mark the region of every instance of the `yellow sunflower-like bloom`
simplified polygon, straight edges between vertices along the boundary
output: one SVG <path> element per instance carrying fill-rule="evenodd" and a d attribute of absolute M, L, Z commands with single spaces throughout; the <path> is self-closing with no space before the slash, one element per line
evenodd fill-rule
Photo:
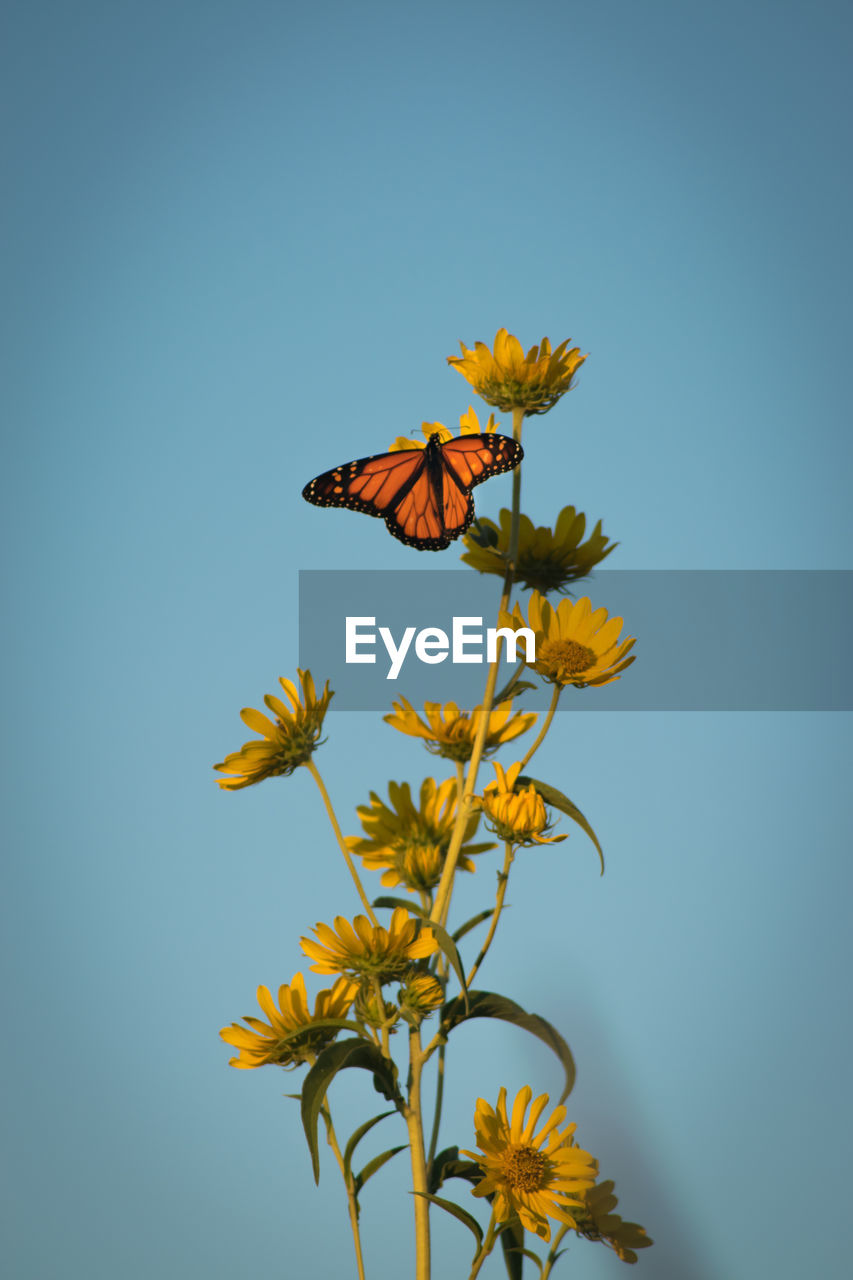
<path fill-rule="evenodd" d="M 384 721 L 404 734 L 424 739 L 427 749 L 440 756 L 464 763 L 471 759 L 474 742 L 482 717 L 482 708 L 477 706 L 472 713 L 462 710 L 453 702 L 444 704 L 429 702 L 424 704 L 425 722 L 404 697 L 393 703 L 394 714 L 385 716 Z M 490 713 L 483 750 L 484 760 L 503 744 L 513 740 L 528 730 L 537 721 L 536 713 L 512 713 L 512 700 L 500 704 Z"/>
<path fill-rule="evenodd" d="M 569 349 L 569 339 L 552 351 L 548 338 L 530 348 L 526 356 L 517 338 L 502 328 L 497 332 L 492 351 L 483 342 L 476 342 L 473 351 L 460 342 L 462 357 L 447 357 L 448 363 L 462 374 L 487 403 L 505 412 L 518 408 L 528 415 L 545 413 L 571 388 L 574 374 L 586 358 L 578 348 Z"/>
<path fill-rule="evenodd" d="M 230 1065 L 236 1068 L 250 1069 L 269 1064 L 293 1066 L 313 1060 L 320 1051 L 336 1037 L 337 1029 L 314 1026 L 316 1020 L 344 1018 L 352 1004 L 358 989 L 356 984 L 345 978 L 338 979 L 331 989 L 320 991 L 316 997 L 314 1013 L 310 1012 L 304 979 L 301 973 L 296 973 L 291 984 L 284 984 L 279 988 L 277 1004 L 266 986 L 259 986 L 257 992 L 258 1003 L 269 1022 L 248 1016 L 244 1018 L 250 1030 L 234 1023 L 219 1032 L 224 1041 L 238 1049 L 240 1056 L 230 1059 Z"/>
<path fill-rule="evenodd" d="M 520 763 L 513 764 L 505 773 L 500 763 L 494 762 L 496 781 L 488 784 L 483 793 L 482 806 L 490 822 L 490 827 L 501 840 L 514 845 L 544 844 L 558 842 L 566 839 L 567 835 L 548 836 L 544 834 L 552 826 L 544 802 L 532 783 L 525 788 L 517 789 L 516 784 L 521 768 Z"/>
<path fill-rule="evenodd" d="M 324 718 L 333 694 L 327 682 L 319 699 L 310 672 L 297 669 L 301 688 L 301 695 L 292 681 L 280 677 L 280 684 L 291 705 L 287 705 L 274 695 L 265 695 L 264 703 L 275 716 L 274 722 L 261 712 L 252 708 L 244 708 L 240 713 L 243 721 L 251 729 L 263 735 L 262 739 L 249 741 L 238 751 L 227 755 L 224 761 L 214 766 L 216 770 L 232 776 L 216 780 L 224 790 L 238 790 L 275 776 L 286 776 L 305 763 L 319 744 Z"/>
<path fill-rule="evenodd" d="M 577 1215 L 577 1233 L 590 1240 L 603 1242 L 613 1249 L 622 1261 L 633 1264 L 638 1261 L 636 1250 L 652 1246 L 653 1241 L 639 1224 L 624 1221 L 618 1214 L 613 1213 L 618 1201 L 614 1193 L 614 1181 L 605 1181 L 590 1188 L 584 1195 L 584 1212 Z"/>
<path fill-rule="evenodd" d="M 619 641 L 623 620 L 620 616 L 608 619 L 607 609 L 600 608 L 593 612 L 589 598 L 585 597 L 575 602 L 563 599 L 555 609 L 537 591 L 530 598 L 527 622 L 517 603 L 512 614 L 501 612 L 498 626 L 504 628 L 528 627 L 535 632 L 535 661 L 529 665 L 547 681 L 559 686 L 574 685 L 580 688 L 612 682 L 635 660 L 635 655 L 627 656 L 636 642 L 631 636 Z"/>
<path fill-rule="evenodd" d="M 365 916 L 359 914 L 351 923 L 341 916 L 335 917 L 334 928 L 319 922 L 315 928 L 317 940 L 302 937 L 300 941 L 303 952 L 315 962 L 311 967 L 312 971 L 322 974 L 342 973 L 355 977 L 367 975 L 385 982 L 401 977 L 409 969 L 411 962 L 433 954 L 437 948 L 437 943 L 431 930 L 401 908 L 395 908 L 389 927 L 373 926 Z"/>
<path fill-rule="evenodd" d="M 586 576 L 618 546 L 601 533 L 602 521 L 598 522 L 587 540 L 582 541 L 586 526 L 586 517 L 572 506 L 567 506 L 560 512 L 553 531 L 548 527 L 535 527 L 530 519 L 522 514 L 519 521 L 519 540 L 515 579 L 529 590 L 564 592 L 571 583 Z M 486 518 L 478 517 L 473 528 L 462 537 L 467 550 L 460 558 L 479 572 L 504 576 L 509 556 L 511 513 L 508 509 L 501 509 L 498 526 Z"/>
<path fill-rule="evenodd" d="M 457 784 L 455 779 L 449 779 L 440 784 L 428 777 L 421 786 L 419 805 L 414 804 L 409 783 L 389 783 L 390 808 L 374 792 L 370 793 L 370 805 L 356 808 L 366 835 L 362 838 L 351 836 L 346 839 L 347 847 L 362 858 L 367 869 L 385 870 L 380 883 L 387 887 L 402 885 L 409 891 L 429 890 L 439 883 L 455 822 Z M 473 813 L 466 822 L 458 867 L 471 873 L 475 869 L 471 857 L 495 847 L 493 842 L 471 844 L 479 823 L 479 813 Z"/>
<path fill-rule="evenodd" d="M 585 1207 L 584 1193 L 594 1184 L 597 1172 L 596 1162 L 590 1154 L 573 1145 L 574 1123 L 559 1131 L 566 1115 L 566 1107 L 558 1106 L 537 1134 L 536 1129 L 548 1101 L 548 1095 L 542 1095 L 534 1101 L 527 1121 L 525 1115 L 532 1096 L 532 1089 L 526 1085 L 517 1095 L 508 1120 L 506 1105 L 506 1089 L 501 1087 L 495 1111 L 482 1099 L 478 1100 L 475 1116 L 476 1141 L 484 1154 L 467 1151 L 459 1152 L 479 1162 L 485 1177 L 473 1190 L 474 1196 L 494 1195 L 493 1208 L 498 1222 L 508 1221 L 515 1213 L 526 1228 L 547 1242 L 551 1234 L 549 1218 L 573 1228 Z"/>
<path fill-rule="evenodd" d="M 422 449 L 431 435 L 439 435 L 440 444 L 454 438 L 453 432 L 440 422 L 423 422 L 421 429 L 425 438 L 424 442 L 404 436 L 397 436 L 389 448 L 389 452 Z M 491 413 L 485 426 L 481 426 L 477 414 L 471 406 L 460 418 L 460 435 L 491 433 L 498 430 L 494 415 Z"/>

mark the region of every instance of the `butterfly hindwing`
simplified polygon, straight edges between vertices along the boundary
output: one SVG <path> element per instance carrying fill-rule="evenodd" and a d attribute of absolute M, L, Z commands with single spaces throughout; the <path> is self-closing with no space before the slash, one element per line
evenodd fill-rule
<path fill-rule="evenodd" d="M 422 550 L 442 550 L 467 529 L 475 516 L 471 489 L 491 476 L 514 468 L 524 455 L 521 446 L 508 437 L 489 433 L 464 436 L 441 443 L 436 435 L 429 438 L 425 447 L 374 455 L 338 466 L 312 480 L 303 490 L 303 498 L 316 505 L 345 507 L 385 519 L 387 528 L 396 539 Z"/>

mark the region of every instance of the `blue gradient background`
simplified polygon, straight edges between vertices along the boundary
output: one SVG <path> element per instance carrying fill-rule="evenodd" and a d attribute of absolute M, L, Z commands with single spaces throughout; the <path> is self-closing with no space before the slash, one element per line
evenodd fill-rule
<path fill-rule="evenodd" d="M 4 909 L 7 1274 L 15 1280 L 97 1280 L 353 1273 L 342 1191 L 328 1159 L 316 1191 L 287 1075 L 231 1072 L 217 1028 L 254 1008 L 254 986 L 288 980 L 301 962 L 297 939 L 313 922 L 356 907 L 307 773 L 232 796 L 217 790 L 209 766 L 246 737 L 237 715 L 295 667 L 298 568 L 456 566 L 453 550 L 434 562 L 391 540 L 375 520 L 305 506 L 298 492 L 311 475 L 436 419 L 455 425 L 471 396 L 443 358 L 506 325 L 526 342 L 571 335 L 591 355 L 569 400 L 527 428 L 524 509 L 542 523 L 571 501 L 620 541 L 613 568 L 849 568 L 850 6 L 840 3 L 580 3 L 299 6 L 273 3 L 7 3 L 3 11 L 3 552 L 6 575 L 4 812 L 8 868 Z M 570 1113 L 633 1217 L 656 1238 L 639 1269 L 663 1280 L 842 1277 L 848 1249 L 838 1218 L 849 1198 L 849 716 L 845 714 L 618 714 L 561 718 L 536 765 L 591 816 L 609 856 L 605 880 L 584 837 L 519 858 L 502 933 L 484 979 L 563 1029 L 580 1065 Z M 559 1092 L 559 1068 L 545 1048 L 510 1028 L 481 1024 L 458 1031 L 442 1140 L 471 1144 L 473 1101 L 506 1085 Z M 355 806 L 389 775 L 417 782 L 434 762 L 371 715 L 332 714 L 320 762 L 349 831 Z M 370 1280 L 408 1275 L 411 1227 L 404 1156 L 368 1187 L 363 1222 Z M 471 1238 L 452 1220 L 436 1223 L 436 1276 L 463 1275 Z M 623 1273 L 613 1254 L 578 1241 L 562 1269 L 593 1280 Z M 334 1096 L 342 1131 L 376 1103 L 368 1081 L 347 1077 Z M 489 904 L 494 879 L 485 866 L 459 893 L 459 911 Z M 493 515 L 510 491 L 505 477 L 478 491 L 479 510 Z M 802 662 L 821 662 L 821 618 Z M 709 628 L 737 629 L 738 617 L 708 617 Z"/>

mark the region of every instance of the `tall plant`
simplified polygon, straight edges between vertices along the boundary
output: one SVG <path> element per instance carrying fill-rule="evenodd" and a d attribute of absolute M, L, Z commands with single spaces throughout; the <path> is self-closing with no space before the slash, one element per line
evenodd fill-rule
<path fill-rule="evenodd" d="M 496 623 L 505 634 L 526 629 L 535 636 L 535 650 L 499 693 L 500 641 L 479 706 L 467 712 L 452 703 L 426 702 L 422 716 L 403 698 L 384 719 L 395 732 L 416 737 L 453 772 L 442 781 L 427 777 L 414 797 L 408 784 L 389 783 L 387 802 L 375 793 L 357 811 L 363 834 L 345 837 L 315 759 L 332 695 L 327 682 L 319 694 L 309 671 L 298 670 L 299 684 L 281 678 L 283 696 L 266 695 L 266 711 L 243 709 L 243 722 L 259 736 L 217 765 L 225 790 L 236 790 L 305 767 L 315 780 L 337 845 L 362 903 L 363 914 L 319 924 L 300 944 L 313 972 L 335 980 L 310 1003 L 301 972 L 273 994 L 263 985 L 256 992 L 263 1018 L 249 1016 L 219 1033 L 237 1052 L 232 1067 L 307 1067 L 300 1093 L 302 1120 L 315 1176 L 319 1180 L 319 1129 L 321 1121 L 345 1186 L 359 1280 L 370 1274 L 359 1231 L 361 1202 L 367 1182 L 386 1162 L 408 1149 L 413 1193 L 416 1280 L 430 1278 L 430 1210 L 447 1212 L 470 1230 L 476 1244 L 468 1275 L 474 1280 L 499 1240 L 510 1280 L 521 1276 L 525 1258 L 548 1280 L 569 1233 L 607 1245 L 629 1264 L 651 1243 L 643 1228 L 616 1215 L 612 1181 L 601 1181 L 597 1160 L 577 1143 L 564 1103 L 575 1081 L 574 1059 L 560 1031 L 507 996 L 475 986 L 495 940 L 517 849 L 567 838 L 553 832 L 553 810 L 581 826 L 604 861 L 598 838 L 580 809 L 557 788 L 531 775 L 528 768 L 550 729 L 563 693 L 614 682 L 633 661 L 633 637 L 621 638 L 622 619 L 592 607 L 588 597 L 551 604 L 547 596 L 565 594 L 615 548 L 598 525 L 586 539 L 586 516 L 566 506 L 551 527 L 536 527 L 520 510 L 522 464 L 513 471 L 512 504 L 495 523 L 481 517 L 464 537 L 464 561 L 478 572 L 502 579 Z M 566 1082 L 555 1109 L 526 1085 L 510 1104 L 503 1087 L 493 1105 L 481 1098 L 474 1103 L 475 1150 L 439 1146 L 447 1055 L 456 1027 L 483 1016 L 512 1023 L 546 1043 L 559 1058 Z M 550 411 L 570 389 L 584 357 L 566 341 L 553 350 L 547 339 L 525 353 L 517 339 L 502 328 L 491 349 L 481 343 L 448 360 L 491 407 L 512 415 L 512 438 L 520 446 L 525 418 Z M 362 1123 L 342 1145 L 333 1122 L 329 1088 L 344 1068 L 367 1070 L 390 1107 Z M 454 926 L 449 922 L 456 876 L 473 871 L 497 843 L 477 838 L 482 825 L 503 849 L 493 908 Z M 538 716 L 515 709 L 515 700 L 540 680 L 551 688 L 550 704 L 538 732 L 523 756 L 509 765 L 493 762 L 495 778 L 482 782 L 481 765 L 531 730 Z M 357 1168 L 357 1147 L 374 1126 L 396 1115 L 405 1139 Z M 497 428 L 493 414 L 482 432 L 473 408 L 460 419 L 460 435 L 487 435 Z M 361 877 L 379 871 L 382 885 L 408 895 L 370 897 Z M 436 1057 L 436 1089 L 426 1098 L 423 1068 Z M 443 442 L 453 437 L 440 423 L 429 423 L 423 432 Z M 449 1192 L 453 1180 L 469 1183 L 473 1201 Z M 518 585 L 533 591 L 525 612 L 512 595 Z M 425 448 L 399 438 L 392 449 Z M 486 926 L 476 955 L 470 939 Z M 487 1221 L 475 1210 L 484 1199 Z"/>

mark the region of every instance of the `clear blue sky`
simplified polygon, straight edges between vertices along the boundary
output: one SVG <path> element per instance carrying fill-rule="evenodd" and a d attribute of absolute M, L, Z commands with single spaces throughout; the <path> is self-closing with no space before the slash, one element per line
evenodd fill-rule
<path fill-rule="evenodd" d="M 6 0 L 2 31 L 4 554 L 9 605 L 4 647 L 6 918 L 7 1264 L 11 1280 L 224 1280 L 247 1266 L 271 1277 L 352 1273 L 343 1197 L 330 1166 L 315 1191 L 287 1075 L 230 1071 L 218 1027 L 254 1009 L 254 987 L 288 980 L 301 963 L 297 940 L 315 921 L 357 909 L 306 772 L 232 796 L 218 792 L 209 766 L 245 739 L 238 713 L 296 667 L 296 575 L 299 568 L 427 568 L 433 561 L 391 540 L 376 520 L 306 506 L 298 494 L 311 475 L 437 419 L 454 426 L 472 398 L 444 357 L 506 325 L 526 342 L 572 336 L 590 356 L 568 401 L 528 427 L 524 509 L 543 524 L 573 502 L 620 542 L 613 568 L 851 568 L 849 390 L 851 19 L 848 4 L 757 0 L 708 6 L 674 0 L 408 5 Z M 583 837 L 520 859 L 487 983 L 559 1024 L 579 1061 L 571 1112 L 623 1203 L 658 1241 L 638 1269 L 661 1280 L 842 1277 L 848 1251 L 836 1218 L 849 1196 L 848 714 L 610 713 L 560 719 L 538 767 L 594 820 L 609 858 L 604 880 Z M 471 1144 L 474 1101 L 504 1085 L 559 1092 L 556 1063 L 522 1032 L 481 1024 L 459 1031 L 443 1140 Z M 434 761 L 369 715 L 336 714 L 320 760 L 348 831 L 370 788 L 434 771 Z M 404 1156 L 366 1194 L 364 1222 L 370 1280 L 398 1280 L 411 1235 Z M 462 1274 L 470 1237 L 452 1221 L 437 1229 L 438 1275 Z M 563 1274 L 606 1280 L 623 1266 L 603 1250 L 577 1244 Z M 338 1091 L 342 1128 L 376 1097 L 354 1080 Z M 459 908 L 491 901 L 493 874 L 485 868 L 467 885 Z M 478 490 L 479 510 L 493 515 L 509 494 L 505 477 Z M 820 618 L 804 663 L 821 662 Z"/>

